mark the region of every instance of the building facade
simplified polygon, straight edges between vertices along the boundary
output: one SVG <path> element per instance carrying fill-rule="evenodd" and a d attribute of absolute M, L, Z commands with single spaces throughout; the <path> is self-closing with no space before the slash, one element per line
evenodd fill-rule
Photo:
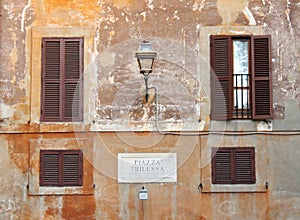
<path fill-rule="evenodd" d="M 300 47 L 297 43 L 300 39 L 300 2 L 296 0 L 241 0 L 232 2 L 227 0 L 78 0 L 2 0 L 0 22 L 0 153 L 1 179 L 0 196 L 0 219 L 296 219 L 300 217 L 299 167 L 300 119 Z M 135 54 L 142 40 L 148 40 L 157 53 L 152 72 L 148 77 L 148 97 L 146 101 L 144 76 L 140 73 Z"/>

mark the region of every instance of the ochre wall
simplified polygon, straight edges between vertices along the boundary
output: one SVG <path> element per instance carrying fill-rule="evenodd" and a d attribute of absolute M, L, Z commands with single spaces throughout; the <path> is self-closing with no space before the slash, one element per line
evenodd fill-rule
<path fill-rule="evenodd" d="M 299 21 L 300 3 L 296 0 L 241 0 L 237 1 L 221 0 L 62 0 L 2 0 L 0 11 L 0 156 L 0 219 L 244 219 L 299 219 L 300 200 L 298 187 L 300 183 L 299 163 L 300 97 L 299 85 L 300 73 Z M 272 66 L 274 121 L 235 121 L 216 123 L 210 122 L 209 59 L 209 48 L 208 41 L 210 33 L 235 34 L 267 34 L 272 36 Z M 41 37 L 85 37 L 84 60 L 84 121 L 80 123 L 40 123 L 40 105 Z M 83 148 L 85 169 L 83 190 L 62 189 L 40 189 L 37 181 L 39 168 L 36 153 L 44 147 L 51 146 L 62 149 Z M 227 187 L 220 192 L 211 185 L 210 157 L 209 148 L 216 146 L 255 146 L 257 182 L 254 187 Z M 177 183 L 127 184 L 117 184 L 117 153 L 177 152 Z M 153 45 L 158 54 L 154 69 L 149 79 L 150 86 L 155 86 L 159 94 L 159 108 L 156 109 L 154 90 L 150 89 L 150 103 L 144 104 L 144 78 L 139 74 L 134 52 L 143 39 L 148 39 Z M 144 184 L 148 189 L 149 199 L 143 202 L 138 199 L 138 192 Z M 166 134 L 158 132 L 155 122 L 157 109 L 159 131 L 171 131 L 176 133 Z M 208 133 L 217 129 L 221 134 Z"/>

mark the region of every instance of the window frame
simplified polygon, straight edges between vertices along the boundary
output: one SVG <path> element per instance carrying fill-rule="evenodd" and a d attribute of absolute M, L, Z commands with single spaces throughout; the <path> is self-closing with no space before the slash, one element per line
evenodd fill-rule
<path fill-rule="evenodd" d="M 52 150 L 46 149 L 48 150 L 40 150 L 40 170 L 39 177 L 40 181 L 39 184 L 40 186 L 55 187 L 72 187 L 83 186 L 83 154 L 81 150 Z M 51 178 L 57 178 L 57 182 L 52 181 L 45 178 L 45 155 L 57 155 L 58 157 L 57 166 L 59 167 L 54 167 L 53 161 L 51 161 L 52 163 L 50 169 Z M 77 176 L 78 177 L 74 178 L 78 180 L 71 179 L 73 180 L 68 182 L 66 181 L 65 183 L 64 178 L 65 172 L 67 172 L 67 175 L 72 175 L 77 174 L 73 172 L 75 171 L 70 172 L 70 166 L 76 170 L 77 168 L 78 170 Z M 78 155 L 78 161 L 75 161 L 77 163 L 71 164 L 70 163 L 70 162 L 74 162 L 74 160 L 70 160 L 65 163 L 64 156 L 68 154 L 77 155 Z M 65 165 L 68 165 L 68 168 L 65 169 Z M 57 171 L 53 170 L 57 168 Z"/>
<path fill-rule="evenodd" d="M 211 89 L 211 110 L 210 114 L 212 120 L 222 120 L 243 119 L 240 117 L 234 117 L 234 104 L 233 71 L 233 39 L 249 39 L 249 75 L 250 79 L 249 83 L 250 88 L 249 101 L 251 115 L 245 119 L 251 119 L 255 120 L 260 119 L 273 119 L 272 89 L 271 46 L 271 35 L 210 35 L 210 61 L 211 71 L 210 75 Z M 256 62 L 260 60 L 264 62 Z"/>
<path fill-rule="evenodd" d="M 256 178 L 255 157 L 255 148 L 253 147 L 223 147 L 219 148 L 212 148 L 211 162 L 211 166 L 212 184 L 256 184 Z M 236 165 L 237 159 L 237 153 L 241 153 L 242 152 L 246 152 L 250 153 L 250 169 L 245 171 L 250 172 L 250 178 L 247 180 L 238 180 L 237 177 L 237 163 Z M 221 176 L 217 176 L 218 170 L 217 165 L 217 161 L 216 157 L 218 152 L 224 152 L 229 153 L 230 157 L 229 159 L 230 163 L 228 166 L 230 168 L 229 173 L 230 173 L 230 177 L 225 175 L 226 180 L 221 178 L 224 178 L 224 168 L 223 171 L 219 170 L 219 172 L 223 172 Z M 239 169 L 243 169 L 244 170 L 248 168 L 246 167 L 240 167 L 244 165 L 249 165 L 245 163 L 245 159 L 243 163 L 239 164 Z M 224 160 L 229 158 L 224 159 L 224 155 L 220 160 Z"/>
<path fill-rule="evenodd" d="M 84 37 L 44 37 L 41 42 L 42 46 L 41 79 L 42 86 L 41 87 L 41 115 L 40 120 L 43 122 L 78 122 L 83 121 L 83 87 L 84 53 Z M 51 60 L 52 56 L 48 58 L 46 54 L 47 50 L 46 44 L 49 42 L 59 42 L 59 51 L 56 58 L 60 57 L 59 58 L 59 79 L 54 80 L 52 79 L 47 79 L 47 72 L 46 63 L 49 59 Z M 78 42 L 78 51 L 73 50 L 73 55 L 77 55 L 79 59 L 77 65 L 78 76 L 69 78 L 65 76 L 72 75 L 67 73 L 66 67 L 68 62 L 65 61 L 71 56 L 66 51 L 67 46 L 66 46 L 68 42 Z M 51 97 L 51 93 L 49 96 L 51 100 L 48 105 L 46 102 L 47 93 L 46 84 L 57 84 L 59 88 L 57 94 L 59 98 L 54 100 Z M 78 101 L 76 108 L 76 115 L 72 110 L 71 116 L 66 114 L 67 108 L 73 108 L 74 102 L 68 102 L 66 98 L 74 96 L 75 92 L 79 94 L 75 97 Z M 57 112 L 51 112 L 51 108 L 54 109 L 58 106 Z M 51 114 L 49 117 L 47 114 L 47 108 L 50 110 Z M 69 59 L 70 64 L 72 64 L 73 60 Z M 55 90 L 51 90 L 53 96 L 53 93 Z M 70 72 L 75 70 L 68 70 Z"/>

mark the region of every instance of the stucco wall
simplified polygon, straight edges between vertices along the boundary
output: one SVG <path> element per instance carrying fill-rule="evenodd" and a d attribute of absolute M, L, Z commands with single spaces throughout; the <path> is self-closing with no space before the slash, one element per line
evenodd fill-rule
<path fill-rule="evenodd" d="M 221 0 L 78 0 L 1 0 L 0 17 L 0 165 L 0 219 L 11 219 L 299 219 L 300 198 L 298 187 L 300 179 L 299 164 L 300 93 L 299 89 L 300 73 L 300 47 L 298 43 L 300 36 L 300 2 L 296 0 L 241 0 L 237 1 Z M 272 67 L 274 119 L 269 121 L 234 121 L 222 122 L 210 121 L 209 52 L 209 34 L 267 34 L 272 36 Z M 40 111 L 41 37 L 84 37 L 84 121 L 79 123 L 40 123 Z M 143 202 L 138 199 L 138 192 L 144 184 L 117 184 L 117 153 L 177 152 L 178 178 L 176 183 L 146 184 L 149 194 L 149 200 Z M 83 149 L 86 169 L 83 189 L 75 191 L 67 188 L 46 190 L 38 188 L 38 150 L 48 146 L 64 149 L 75 148 Z M 211 183 L 210 148 L 224 146 L 255 146 L 257 183 L 253 186 L 232 186 L 217 190 Z M 150 102 L 145 105 L 143 76 L 139 74 L 134 52 L 143 39 L 148 39 L 158 53 L 153 72 L 149 79 L 149 86 L 156 87 L 159 100 L 155 103 L 154 88 L 150 89 Z"/>

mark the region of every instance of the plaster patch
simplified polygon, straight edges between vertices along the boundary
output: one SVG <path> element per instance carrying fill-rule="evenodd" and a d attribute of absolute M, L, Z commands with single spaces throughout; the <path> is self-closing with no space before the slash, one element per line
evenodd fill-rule
<path fill-rule="evenodd" d="M 13 44 L 14 45 L 10 53 L 11 58 L 10 63 L 11 61 L 11 67 L 13 72 L 15 72 L 16 62 L 17 64 L 18 58 L 18 53 L 17 53 L 18 51 L 16 43 L 17 41 L 17 37 L 15 32 L 12 32 L 12 36 Z M 16 78 L 13 78 L 13 83 L 15 79 Z"/>
<path fill-rule="evenodd" d="M 222 23 L 225 24 L 230 24 L 235 22 L 239 14 L 248 6 L 248 2 L 247 0 L 243 0 L 237 1 L 233 4 L 232 5 L 232 0 L 218 0 L 217 4 L 217 8 L 219 13 L 222 18 Z"/>
<path fill-rule="evenodd" d="M 260 131 L 272 131 L 272 122 L 269 122 L 261 121 L 257 123 L 257 130 Z"/>
<path fill-rule="evenodd" d="M 256 21 L 253 15 L 247 6 L 243 11 L 244 15 L 245 15 L 249 22 L 249 25 L 256 25 Z"/>
<path fill-rule="evenodd" d="M 207 0 L 195 0 L 194 4 L 193 5 L 193 11 L 198 11 L 196 10 L 200 11 L 205 7 L 206 1 Z"/>
<path fill-rule="evenodd" d="M 27 5 L 23 8 L 21 18 L 21 31 L 24 32 L 25 19 L 25 15 L 27 10 L 31 5 L 31 0 L 28 0 L 28 1 Z"/>
<path fill-rule="evenodd" d="M 141 14 L 139 15 L 143 16 L 143 22 L 147 21 L 146 20 L 146 12 L 139 13 Z"/>
<path fill-rule="evenodd" d="M 9 118 L 13 116 L 16 110 L 12 107 L 4 104 L 5 103 L 0 103 L 0 118 L 2 119 Z"/>
<path fill-rule="evenodd" d="M 179 20 L 181 18 L 177 15 L 178 11 L 175 11 L 173 15 L 175 17 L 173 18 Z"/>
<path fill-rule="evenodd" d="M 6 4 L 5 3 L 3 7 L 6 11 L 7 9 L 8 17 L 10 20 L 13 19 L 14 16 L 13 13 L 14 6 L 15 8 L 13 1 L 10 5 Z"/>
<path fill-rule="evenodd" d="M 99 58 L 100 62 L 101 65 L 106 67 L 108 66 L 112 66 L 115 62 L 115 53 L 113 53 L 103 52 L 99 54 Z"/>
<path fill-rule="evenodd" d="M 147 0 L 145 1 L 147 5 L 147 7 L 151 10 L 155 9 L 154 8 L 153 4 L 153 0 Z"/>

